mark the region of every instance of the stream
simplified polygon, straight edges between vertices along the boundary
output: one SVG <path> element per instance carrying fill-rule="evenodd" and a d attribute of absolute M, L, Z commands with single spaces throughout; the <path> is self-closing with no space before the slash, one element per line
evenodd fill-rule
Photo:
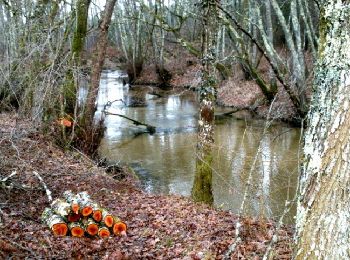
<path fill-rule="evenodd" d="M 189 196 L 194 179 L 196 142 L 196 129 L 198 108 L 194 92 L 186 91 L 176 94 L 162 91 L 155 87 L 131 87 L 122 83 L 126 79 L 127 75 L 121 71 L 104 71 L 100 83 L 97 116 L 99 115 L 108 101 L 112 102 L 108 110 L 157 127 L 156 134 L 145 133 L 145 127 L 135 125 L 130 121 L 115 115 L 107 115 L 105 119 L 106 132 L 99 149 L 99 156 L 113 163 L 128 163 L 137 174 L 145 191 L 150 193 L 173 194 Z M 278 219 L 285 210 L 286 200 L 293 200 L 297 184 L 298 168 L 298 151 L 300 135 L 300 129 L 290 127 L 281 123 L 274 123 L 265 131 L 265 120 L 239 120 L 232 117 L 216 121 L 213 175 L 213 183 L 214 203 L 216 207 L 247 215 L 262 216 Z M 295 204 L 291 203 L 285 217 L 285 223 L 292 223 L 295 212 Z M 227 112 L 227 109 L 218 108 L 215 113 Z M 242 198 L 246 198 L 245 202 L 242 206 Z"/>

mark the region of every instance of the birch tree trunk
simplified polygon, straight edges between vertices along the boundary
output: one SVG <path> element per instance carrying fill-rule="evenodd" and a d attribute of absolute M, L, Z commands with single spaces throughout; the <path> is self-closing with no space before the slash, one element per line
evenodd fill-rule
<path fill-rule="evenodd" d="M 217 0 L 204 0 L 201 2 L 203 10 L 203 22 L 204 26 L 203 30 L 202 61 L 202 82 L 199 91 L 200 105 L 198 125 L 196 160 L 196 167 L 195 178 L 192 190 L 192 198 L 196 201 L 204 202 L 209 204 L 213 204 L 212 183 L 212 147 L 214 140 L 214 109 L 216 98 L 216 86 L 215 63 L 216 59 L 215 42 L 217 38 L 217 31 L 218 26 L 217 22 L 218 2 Z"/>
<path fill-rule="evenodd" d="M 296 224 L 297 228 L 296 239 L 298 247 L 296 254 L 296 259 L 350 259 L 350 143 L 350 51 L 350 0 L 327 0 L 322 7 L 320 25 L 320 37 L 317 69 L 314 83 L 315 91 L 310 111 L 308 129 L 306 133 L 304 146 L 305 160 L 300 180 L 298 208 Z"/>

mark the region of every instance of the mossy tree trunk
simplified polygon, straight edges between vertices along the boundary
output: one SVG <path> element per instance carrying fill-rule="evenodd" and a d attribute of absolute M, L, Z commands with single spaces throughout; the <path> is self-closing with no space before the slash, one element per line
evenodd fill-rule
<path fill-rule="evenodd" d="M 350 191 L 349 187 L 350 181 L 350 112 L 349 108 L 350 98 L 350 0 L 328 0 L 323 3 L 320 24 L 320 38 L 317 70 L 315 74 L 314 91 L 312 103 L 310 110 L 308 127 L 305 137 L 304 149 L 305 159 L 302 174 L 300 178 L 299 197 L 296 224 L 296 231 L 297 250 L 295 259 L 350 259 Z"/>
<path fill-rule="evenodd" d="M 91 0 L 77 0 L 76 5 L 76 19 L 75 30 L 73 36 L 71 47 L 72 58 L 71 63 L 72 68 L 66 72 L 66 79 L 63 90 L 63 96 L 64 102 L 63 107 L 63 116 L 69 115 L 73 117 L 75 109 L 78 90 L 77 82 L 77 78 L 74 74 L 74 70 L 78 71 L 81 64 L 81 54 L 84 48 L 85 40 L 87 34 L 88 16 L 88 12 Z"/>
<path fill-rule="evenodd" d="M 218 23 L 217 22 L 217 14 L 218 10 L 217 6 L 219 2 L 215 0 L 203 0 L 201 4 L 203 21 L 203 33 L 202 56 L 202 82 L 199 91 L 199 99 L 200 103 L 197 140 L 196 163 L 196 167 L 195 178 L 192 190 L 192 199 L 199 202 L 204 202 L 209 204 L 213 204 L 212 183 L 212 164 L 213 160 L 212 153 L 212 148 L 214 141 L 214 108 L 216 100 L 216 85 L 217 83 L 215 71 L 216 53 L 215 48 L 216 44 Z"/>

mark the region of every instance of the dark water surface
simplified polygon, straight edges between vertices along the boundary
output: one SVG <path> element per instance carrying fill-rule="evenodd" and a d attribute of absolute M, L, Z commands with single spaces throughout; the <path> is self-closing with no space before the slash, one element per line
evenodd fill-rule
<path fill-rule="evenodd" d="M 195 170 L 196 118 L 197 108 L 194 93 L 186 91 L 176 95 L 170 95 L 155 88 L 147 87 L 141 87 L 131 88 L 127 85 L 123 86 L 122 79 L 127 76 L 119 71 L 103 72 L 98 102 L 98 114 L 108 101 L 121 100 L 112 103 L 108 111 L 124 115 L 157 127 L 157 132 L 152 135 L 144 133 L 145 127 L 133 125 L 131 121 L 112 115 L 107 116 L 105 120 L 106 132 L 99 151 L 101 157 L 105 157 L 109 162 L 118 162 L 129 163 L 137 173 L 145 190 L 154 193 L 190 195 Z M 268 217 L 278 218 L 284 210 L 286 200 L 292 200 L 296 190 L 298 152 L 300 133 L 300 129 L 292 128 L 282 124 L 275 124 L 264 131 L 266 122 L 258 120 L 239 120 L 231 118 L 218 121 L 215 130 L 215 138 L 213 186 L 215 205 L 238 213 L 241 209 L 243 197 L 247 198 L 243 213 L 255 215 L 263 214 Z M 286 221 L 290 223 L 295 213 L 295 207 L 292 203 L 291 211 L 287 215 Z M 152 95 L 155 90 L 163 97 Z"/>

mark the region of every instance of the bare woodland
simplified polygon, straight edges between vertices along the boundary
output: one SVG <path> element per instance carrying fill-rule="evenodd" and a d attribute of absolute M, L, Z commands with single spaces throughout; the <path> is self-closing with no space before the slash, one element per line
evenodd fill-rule
<path fill-rule="evenodd" d="M 350 45 L 350 2 L 346 0 L 256 0 L 119 0 L 96 1 L 92 0 L 61 1 L 35 0 L 0 0 L 0 194 L 0 257 L 9 258 L 35 257 L 39 258 L 104 257 L 108 259 L 154 259 L 350 259 L 349 188 L 349 147 L 348 132 Z M 151 195 L 140 190 L 131 168 L 126 166 L 114 168 L 112 177 L 96 164 L 100 161 L 98 149 L 105 132 L 104 118 L 108 115 L 118 116 L 137 125 L 146 126 L 148 134 L 158 133 L 152 122 L 144 122 L 122 115 L 105 111 L 112 103 L 105 104 L 102 114 L 95 115 L 102 71 L 120 69 L 127 73 L 126 85 L 148 87 L 158 98 L 168 91 L 193 91 L 197 94 L 198 113 L 194 179 L 190 199 L 175 196 Z M 279 220 L 233 214 L 213 208 L 213 154 L 215 126 L 217 118 L 234 114 L 240 111 L 247 111 L 253 119 L 264 119 L 264 134 L 272 123 L 282 122 L 301 128 L 300 154 L 295 224 L 283 225 L 283 214 Z M 42 211 L 50 200 L 44 193 L 51 189 L 55 197 L 61 197 L 69 183 L 74 183 L 73 192 L 78 193 L 86 189 L 94 191 L 93 199 L 107 206 L 128 224 L 127 236 L 111 237 L 95 246 L 91 246 L 92 237 L 61 238 L 43 230 L 48 227 L 41 224 L 35 211 Z M 231 111 L 218 116 L 215 112 L 218 105 L 232 107 Z M 64 256 L 59 248 L 66 243 L 72 245 Z M 18 210 L 29 212 L 13 213 L 11 204 L 21 205 Z M 22 240 L 28 233 L 33 235 L 33 244 Z M 261 149 L 260 145 L 251 164 L 255 164 Z M 173 226 L 184 226 L 181 234 Z M 26 200 L 31 204 L 29 208 L 23 207 Z M 241 209 L 247 203 L 244 194 Z M 27 228 L 20 228 L 18 223 L 24 226 L 31 221 Z M 17 238 L 8 234 L 20 232 Z M 86 96 L 82 96 L 82 88 L 87 90 Z M 112 200 L 120 204 L 120 212 Z M 250 176 L 246 185 L 251 186 Z M 80 222 L 74 226 L 82 227 Z"/>

